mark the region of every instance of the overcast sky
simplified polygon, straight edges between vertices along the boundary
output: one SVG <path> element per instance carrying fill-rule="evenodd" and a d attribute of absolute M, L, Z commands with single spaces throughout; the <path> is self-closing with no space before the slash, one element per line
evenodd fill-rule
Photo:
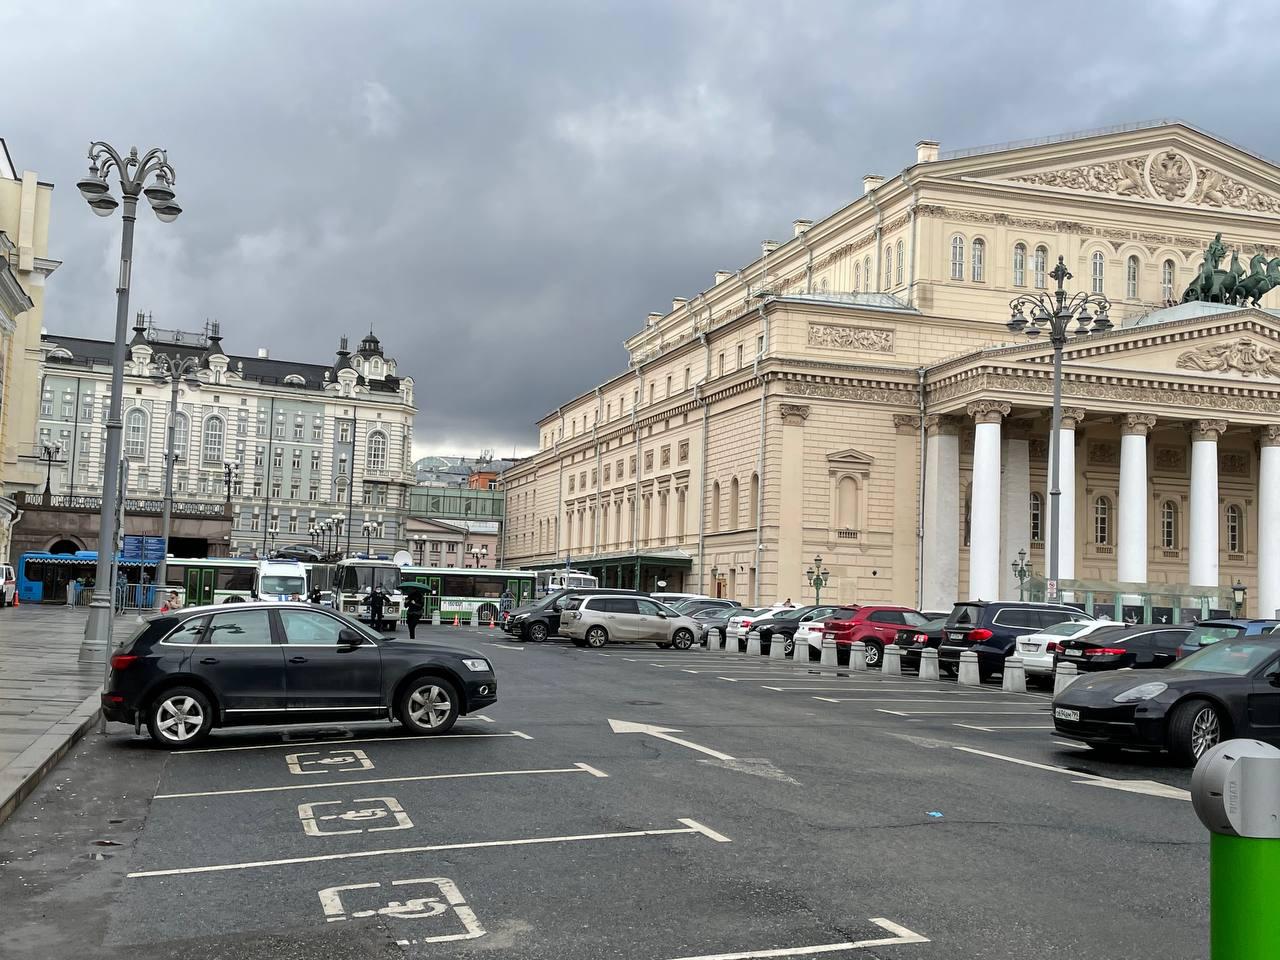
<path fill-rule="evenodd" d="M 132 304 L 162 326 L 198 330 L 206 318 L 220 319 L 228 350 L 326 362 L 344 332 L 357 340 L 371 326 L 417 385 L 419 452 L 509 454 L 536 445 L 535 418 L 626 366 L 621 340 L 641 328 L 646 313 L 708 287 L 715 269 L 734 269 L 757 256 L 761 238 L 787 239 L 793 218 L 821 219 L 859 194 L 863 173 L 894 174 L 912 161 L 917 138 L 939 139 L 944 150 L 1164 116 L 1183 118 L 1267 156 L 1280 156 L 1280 132 L 1268 107 L 1280 70 L 1249 29 L 1260 9 L 1207 3 L 1035 5 L 1026 3 L 712 2 L 287 2 L 224 0 L 167 4 L 56 1 L 0 4 L 6 75 L 0 87 L 0 130 L 16 165 L 56 184 L 50 255 L 65 262 L 49 284 L 44 323 L 53 332 L 110 337 L 120 223 L 94 217 L 75 191 L 89 139 L 168 148 L 185 214 L 172 225 L 140 216 Z"/>

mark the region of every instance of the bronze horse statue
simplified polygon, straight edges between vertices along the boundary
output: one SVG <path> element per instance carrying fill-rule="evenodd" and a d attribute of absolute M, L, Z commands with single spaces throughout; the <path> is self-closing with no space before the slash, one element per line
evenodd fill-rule
<path fill-rule="evenodd" d="M 1243 305 L 1250 302 L 1256 306 L 1267 291 L 1280 284 L 1280 257 L 1269 262 L 1265 274 L 1261 265 L 1267 260 L 1261 251 L 1250 260 L 1250 271 L 1247 276 L 1239 261 L 1239 249 L 1233 250 L 1229 270 L 1216 269 L 1217 258 L 1212 244 L 1205 253 L 1197 275 L 1185 290 L 1181 302 L 1199 301 Z"/>

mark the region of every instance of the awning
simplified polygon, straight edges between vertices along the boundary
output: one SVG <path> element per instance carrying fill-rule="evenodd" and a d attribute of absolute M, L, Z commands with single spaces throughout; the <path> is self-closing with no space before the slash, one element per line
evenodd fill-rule
<path fill-rule="evenodd" d="M 590 567 L 613 566 L 651 568 L 656 567 L 679 570 L 691 570 L 693 557 L 682 550 L 664 550 L 666 551 L 630 552 L 617 552 L 592 555 L 570 556 L 568 565 L 572 569 L 582 569 Z M 566 565 L 563 559 L 559 561 L 528 564 L 526 569 L 537 570 L 555 570 L 564 569 Z"/>

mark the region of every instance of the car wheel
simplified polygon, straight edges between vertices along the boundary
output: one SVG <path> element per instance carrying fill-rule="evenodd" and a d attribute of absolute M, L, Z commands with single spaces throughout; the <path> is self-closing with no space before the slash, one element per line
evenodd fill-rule
<path fill-rule="evenodd" d="M 694 641 L 692 633 L 688 630 L 684 629 L 679 629 L 675 634 L 673 638 L 673 643 L 674 647 L 680 650 L 687 650 L 693 645 Z"/>
<path fill-rule="evenodd" d="M 412 731 L 423 734 L 441 734 L 447 732 L 454 724 L 459 714 L 460 702 L 455 688 L 449 681 L 433 676 L 424 676 L 411 681 L 402 692 L 397 708 L 397 713 L 402 724 Z"/>
<path fill-rule="evenodd" d="M 547 639 L 548 633 L 547 626 L 543 623 L 539 622 L 531 625 L 528 629 L 529 639 L 535 642 L 543 642 Z"/>
<path fill-rule="evenodd" d="M 793 656 L 795 647 L 795 641 L 794 637 L 787 637 L 784 642 L 784 654 L 789 657 Z"/>
<path fill-rule="evenodd" d="M 147 716 L 148 731 L 153 740 L 159 744 L 171 748 L 185 748 L 195 745 L 206 737 L 213 724 L 213 711 L 208 697 L 198 689 L 183 686 L 171 688 L 162 692 L 151 704 Z"/>
<path fill-rule="evenodd" d="M 1224 739 L 1223 721 L 1217 709 L 1210 703 L 1204 700 L 1193 699 L 1178 705 L 1173 714 L 1169 726 L 1169 749 L 1176 759 L 1185 765 L 1192 765 L 1206 752 Z"/>
<path fill-rule="evenodd" d="M 597 626 L 589 629 L 586 635 L 586 644 L 593 648 L 600 648 L 606 645 L 608 641 L 608 635 L 606 630 L 602 627 Z"/>
<path fill-rule="evenodd" d="M 665 641 L 661 642 L 656 642 L 656 646 L 661 649 L 669 649 L 672 647 L 672 643 L 669 641 Z"/>
<path fill-rule="evenodd" d="M 883 648 L 877 641 L 869 640 L 865 640 L 865 661 L 868 668 L 879 666 L 881 662 Z"/>

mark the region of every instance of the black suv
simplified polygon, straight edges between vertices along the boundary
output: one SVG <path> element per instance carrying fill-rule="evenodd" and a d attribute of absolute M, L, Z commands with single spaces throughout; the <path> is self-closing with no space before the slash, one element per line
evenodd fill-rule
<path fill-rule="evenodd" d="M 946 622 L 939 650 L 939 666 L 947 673 L 956 673 L 962 652 L 972 651 L 977 654 L 980 679 L 985 680 L 1002 671 L 1005 658 L 1014 652 L 1017 638 L 1066 621 L 1091 622 L 1096 618 L 1074 607 L 1058 604 L 1005 601 L 971 601 L 956 603 Z"/>
<path fill-rule="evenodd" d="M 308 603 L 250 603 L 197 607 L 151 617 L 113 653 L 101 704 L 108 720 L 130 723 L 139 731 L 144 721 L 154 741 L 168 747 L 190 747 L 204 738 L 213 726 L 298 724 L 319 721 L 397 719 L 414 734 L 442 734 L 451 728 L 458 717 L 496 702 L 498 685 L 490 662 L 472 652 L 431 643 L 387 637 L 338 612 Z"/>
<path fill-rule="evenodd" d="M 520 607 L 514 610 L 503 624 L 504 631 L 518 639 L 542 642 L 559 633 L 563 601 L 572 596 L 605 595 L 649 596 L 647 592 L 616 588 L 566 588 L 547 595 L 533 604 Z"/>

